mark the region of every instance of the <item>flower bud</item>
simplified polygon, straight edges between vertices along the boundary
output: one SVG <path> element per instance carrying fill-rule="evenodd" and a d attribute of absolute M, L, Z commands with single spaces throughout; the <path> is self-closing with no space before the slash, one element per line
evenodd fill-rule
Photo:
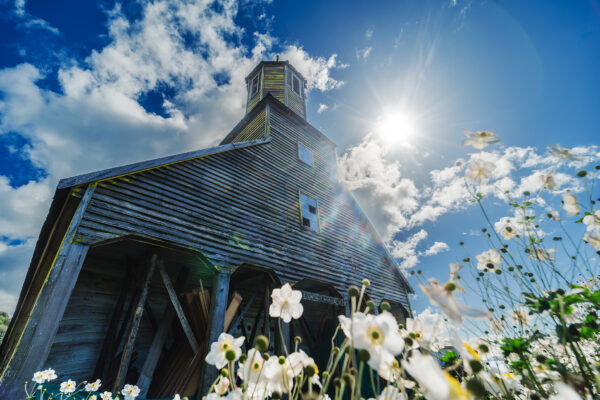
<path fill-rule="evenodd" d="M 367 279 L 363 279 L 362 281 L 362 285 L 366 287 L 370 286 L 370 281 Z"/>
<path fill-rule="evenodd" d="M 456 284 L 453 282 L 448 282 L 447 284 L 446 282 L 445 289 L 446 291 L 451 292 L 455 290 L 456 288 Z"/>
<path fill-rule="evenodd" d="M 271 399 L 276 400 L 280 399 L 281 398 L 281 394 L 280 393 L 275 391 L 271 395 Z"/>
<path fill-rule="evenodd" d="M 236 358 L 236 354 L 235 350 L 231 349 L 230 349 L 225 352 L 225 357 L 227 361 L 234 361 Z"/>
<path fill-rule="evenodd" d="M 305 375 L 309 378 L 315 375 L 316 371 L 314 365 L 307 365 L 304 369 L 304 371 Z"/>
<path fill-rule="evenodd" d="M 341 386 L 341 382 L 340 378 L 336 377 L 337 378 L 334 378 L 333 382 L 335 387 L 340 388 Z"/>
<path fill-rule="evenodd" d="M 295 336 L 294 340 L 297 345 L 303 342 L 302 341 L 302 340 L 300 336 Z"/>
<path fill-rule="evenodd" d="M 370 355 L 368 351 L 364 349 L 362 349 L 358 351 L 358 359 L 359 357 L 360 361 L 365 362 L 365 363 L 369 361 L 370 357 Z"/>
<path fill-rule="evenodd" d="M 228 369 L 224 368 L 222 370 L 221 368 L 220 375 L 223 377 L 227 378 L 229 375 Z"/>
<path fill-rule="evenodd" d="M 348 293 L 350 297 L 358 297 L 360 292 L 359 288 L 353 285 L 348 288 Z"/>
<path fill-rule="evenodd" d="M 391 308 L 390 303 L 386 301 L 382 301 L 380 304 L 380 307 L 382 311 L 389 311 Z"/>
<path fill-rule="evenodd" d="M 373 301 L 369 300 L 366 305 L 369 310 L 369 311 L 373 311 L 375 308 L 375 303 Z"/>
<path fill-rule="evenodd" d="M 470 366 L 473 371 L 474 374 L 476 374 L 482 371 L 483 370 L 483 366 L 479 361 L 475 360 L 470 360 L 469 363 Z"/>
<path fill-rule="evenodd" d="M 346 384 L 346 385 L 351 386 L 352 386 L 354 380 L 353 376 L 349 373 L 345 373 L 342 378 Z"/>
<path fill-rule="evenodd" d="M 582 177 L 582 178 L 586 176 L 587 174 L 588 173 L 584 170 L 580 170 L 577 174 L 578 177 Z"/>
<path fill-rule="evenodd" d="M 247 355 L 246 354 L 242 354 L 239 359 L 239 363 L 243 364 L 247 359 Z"/>
<path fill-rule="evenodd" d="M 263 360 L 267 361 L 268 359 L 269 361 L 270 355 L 266 352 L 264 352 L 262 355 Z"/>
<path fill-rule="evenodd" d="M 254 342 L 254 346 L 259 352 L 263 352 L 267 351 L 269 344 L 269 340 L 266 336 L 262 335 L 258 335 L 260 336 L 257 336 Z"/>
<path fill-rule="evenodd" d="M 279 356 L 278 358 L 278 362 L 280 365 L 284 365 L 286 360 L 284 356 Z"/>

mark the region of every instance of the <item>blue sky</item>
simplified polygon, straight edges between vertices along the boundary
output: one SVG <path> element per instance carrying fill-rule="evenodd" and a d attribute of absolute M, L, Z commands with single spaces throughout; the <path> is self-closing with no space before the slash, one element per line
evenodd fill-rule
<path fill-rule="evenodd" d="M 499 167 L 494 178 L 508 185 L 509 173 L 516 191 L 532 185 L 523 179 L 548 167 L 544 147 L 558 143 L 595 159 L 600 129 L 600 3 L 596 1 L 484 1 L 466 0 L 374 2 L 249 1 L 202 4 L 180 1 L 97 2 L 0 0 L 0 310 L 12 311 L 38 234 L 58 178 L 217 144 L 242 116 L 245 97 L 243 78 L 260 59 L 287 58 L 309 79 L 308 120 L 337 143 L 343 181 L 354 193 L 403 266 L 423 269 L 427 275 L 446 281 L 448 263 L 464 257 L 456 242 L 477 232 L 482 223 L 475 209 L 465 205 L 464 192 L 452 186 L 458 179 L 452 167 L 458 158 L 468 159 L 470 150 L 461 146 L 464 129 L 496 131 L 504 143 L 488 155 Z M 492 197 L 495 218 L 502 216 L 503 202 Z M 537 159 L 527 171 L 516 173 L 514 165 Z M 423 310 L 428 303 L 421 295 L 413 300 L 416 310 Z M 476 244 L 475 252 L 485 249 Z"/>

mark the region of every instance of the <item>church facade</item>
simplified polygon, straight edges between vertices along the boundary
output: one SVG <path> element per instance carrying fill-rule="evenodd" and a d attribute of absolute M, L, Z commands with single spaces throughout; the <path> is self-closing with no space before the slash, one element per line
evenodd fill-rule
<path fill-rule="evenodd" d="M 120 389 L 124 383 L 138 383 L 147 398 L 196 393 L 217 373 L 202 366 L 207 347 L 223 331 L 245 336 L 249 347 L 257 334 L 267 334 L 276 353 L 281 346 L 276 323 L 268 318 L 269 292 L 287 282 L 303 293 L 304 316 L 285 328 L 284 341 L 298 334 L 311 354 L 325 354 L 339 314 L 346 313 L 348 301 L 346 289 L 368 277 L 371 283 L 366 294 L 377 306 L 385 299 L 401 322 L 411 313 L 408 295 L 412 290 L 374 229 L 351 195 L 338 183 L 335 144 L 306 121 L 306 79 L 286 61 L 262 61 L 248 76 L 247 114 L 216 147 L 86 174 L 60 181 L 37 244 L 9 330 L 0 349 L 0 399 L 20 398 L 24 381 L 30 381 L 33 371 L 53 367 L 61 377 L 80 380 L 102 378 L 105 390 Z"/>

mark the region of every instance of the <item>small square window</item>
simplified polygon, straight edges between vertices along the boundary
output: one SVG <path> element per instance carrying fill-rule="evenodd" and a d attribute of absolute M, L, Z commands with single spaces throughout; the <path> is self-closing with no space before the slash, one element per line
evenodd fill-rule
<path fill-rule="evenodd" d="M 312 151 L 305 146 L 300 143 L 298 143 L 298 156 L 301 161 L 311 166 L 313 165 L 313 162 Z"/>
<path fill-rule="evenodd" d="M 251 86 L 250 95 L 251 97 L 255 95 L 258 92 L 259 88 L 260 78 L 260 74 L 258 74 L 252 79 Z"/>
<path fill-rule="evenodd" d="M 302 225 L 315 231 L 319 231 L 318 208 L 316 200 L 301 193 L 300 196 L 301 213 L 301 217 Z"/>
<path fill-rule="evenodd" d="M 298 76 L 294 73 L 291 71 L 289 71 L 288 76 L 288 83 L 290 86 L 293 92 L 297 93 L 298 95 L 302 95 L 302 81 L 299 76 Z"/>

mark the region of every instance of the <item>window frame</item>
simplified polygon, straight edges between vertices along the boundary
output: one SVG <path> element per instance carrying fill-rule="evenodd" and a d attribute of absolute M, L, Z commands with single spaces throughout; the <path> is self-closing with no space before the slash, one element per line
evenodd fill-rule
<path fill-rule="evenodd" d="M 260 73 L 259 71 L 250 81 L 250 88 L 249 86 L 250 93 L 249 98 L 252 98 L 257 95 L 260 90 Z M 254 83 L 256 80 L 256 91 L 253 91 L 254 87 Z"/>
<path fill-rule="evenodd" d="M 298 140 L 297 145 L 298 160 L 307 165 L 314 167 L 314 157 L 313 150 L 309 148 L 303 144 L 299 141 Z M 306 160 L 302 158 L 302 153 L 301 149 L 303 149 L 307 151 L 310 155 L 310 163 L 306 161 Z"/>
<path fill-rule="evenodd" d="M 317 199 L 310 196 L 306 194 L 299 190 L 299 198 L 300 220 L 300 224 L 301 228 L 305 230 L 310 230 L 319 233 L 320 231 L 320 220 L 319 203 Z M 308 226 L 304 224 L 304 219 L 305 217 L 303 211 L 303 205 L 305 204 L 302 200 L 303 196 L 310 200 L 314 201 L 315 213 L 309 213 L 314 215 L 315 217 L 316 226 L 313 228 L 311 224 Z M 310 202 L 306 202 L 307 210 L 311 207 Z M 309 218 L 306 218 L 310 221 L 313 221 Z"/>
<path fill-rule="evenodd" d="M 303 87 L 302 86 L 303 81 L 295 72 L 290 70 L 288 76 L 290 80 L 289 84 L 290 90 L 299 96 L 302 96 Z M 296 79 L 298 82 L 298 90 L 297 92 L 294 88 L 294 83 Z"/>

